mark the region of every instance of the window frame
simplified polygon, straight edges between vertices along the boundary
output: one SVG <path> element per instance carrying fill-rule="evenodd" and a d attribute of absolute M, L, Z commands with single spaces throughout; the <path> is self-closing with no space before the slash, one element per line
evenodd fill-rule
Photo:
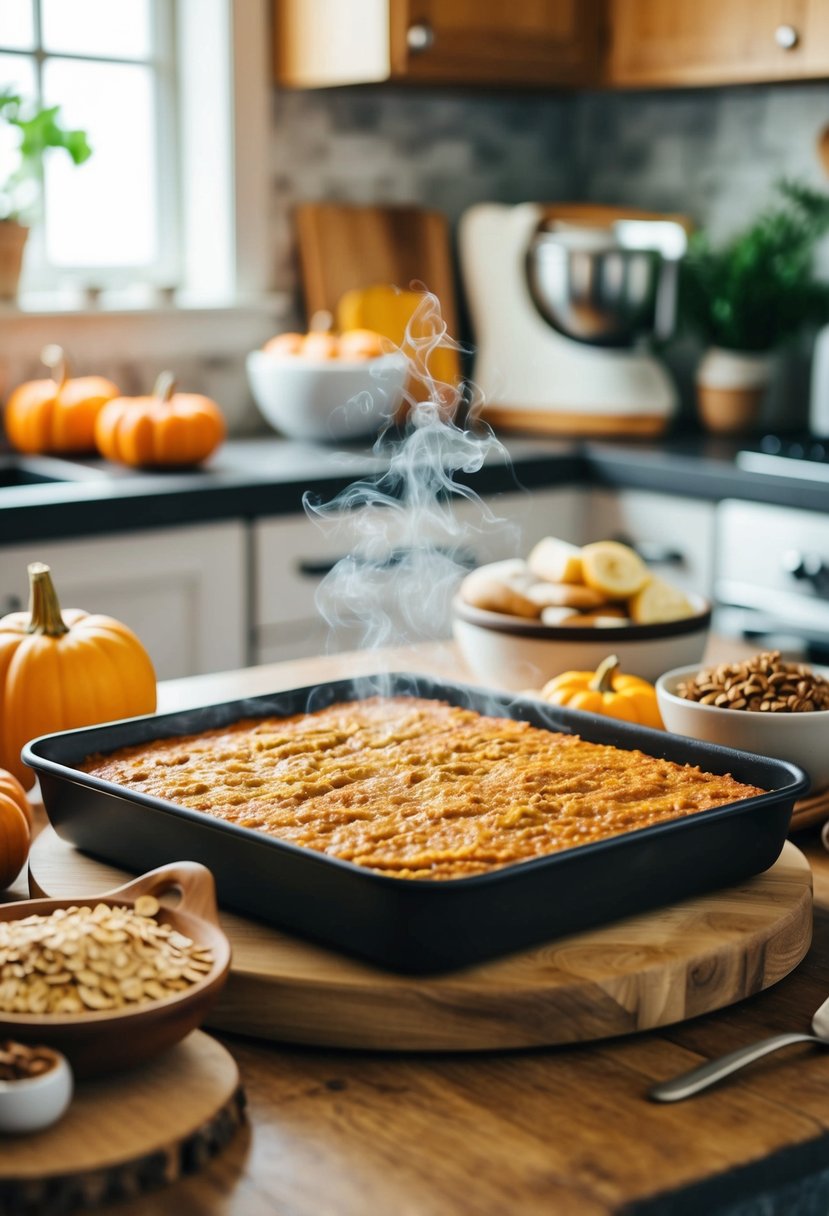
<path fill-rule="evenodd" d="M 177 0 L 150 0 L 151 51 L 148 57 L 127 58 L 111 55 L 89 55 L 48 51 L 44 48 L 41 0 L 32 0 L 35 49 L 25 50 L 0 45 L 0 52 L 29 58 L 33 62 L 38 104 L 42 104 L 44 69 L 47 60 L 61 60 L 79 63 L 103 63 L 147 66 L 152 74 L 152 88 L 156 177 L 155 206 L 158 240 L 156 260 L 144 264 L 60 265 L 51 262 L 47 256 L 44 223 L 36 222 L 31 225 L 21 290 L 35 292 L 55 289 L 55 283 L 101 289 L 139 282 L 153 284 L 159 288 L 174 287 L 180 283 L 182 270 L 182 243 L 181 184 L 179 174 L 179 104 L 177 84 L 178 50 L 176 40 Z M 42 182 L 44 215 L 49 204 L 47 186 Z"/>

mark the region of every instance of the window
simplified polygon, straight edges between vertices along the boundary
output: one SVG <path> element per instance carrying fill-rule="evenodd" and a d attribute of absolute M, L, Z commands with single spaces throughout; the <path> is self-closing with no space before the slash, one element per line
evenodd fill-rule
<path fill-rule="evenodd" d="M 63 123 L 86 130 L 94 155 L 78 168 L 56 151 L 45 157 L 42 221 L 33 227 L 26 262 L 26 285 L 49 289 L 69 280 L 88 286 L 124 285 L 138 281 L 164 286 L 177 284 L 180 277 L 178 233 L 177 130 L 174 39 L 175 0 L 0 0 L 0 88 L 10 88 L 44 105 L 60 105 Z M 0 177 L 6 178 L 15 132 L 11 144 L 0 144 Z"/>

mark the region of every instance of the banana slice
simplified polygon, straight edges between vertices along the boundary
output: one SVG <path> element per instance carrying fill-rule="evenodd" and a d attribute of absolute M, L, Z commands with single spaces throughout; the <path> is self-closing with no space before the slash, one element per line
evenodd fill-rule
<path fill-rule="evenodd" d="M 627 599 L 640 591 L 651 578 L 649 571 L 637 553 L 627 546 L 615 541 L 600 541 L 585 546 L 581 549 L 583 578 L 587 585 L 612 599 Z"/>
<path fill-rule="evenodd" d="M 629 602 L 630 619 L 639 624 L 649 624 L 673 621 L 695 615 L 694 607 L 682 591 L 658 578 L 652 578 Z"/>
<path fill-rule="evenodd" d="M 579 584 L 583 582 L 582 571 L 581 548 L 555 537 L 545 537 L 535 545 L 528 558 L 528 566 L 537 577 L 550 583 Z"/>
<path fill-rule="evenodd" d="M 481 609 L 529 618 L 536 618 L 540 616 L 542 606 L 529 599 L 525 593 L 526 584 L 533 578 L 527 571 L 526 564 L 519 560 L 507 560 L 478 568 L 465 577 L 461 585 L 461 596 L 468 604 Z"/>
<path fill-rule="evenodd" d="M 561 606 L 582 610 L 591 610 L 606 604 L 606 597 L 593 589 L 582 585 L 539 582 L 522 590 L 526 597 L 539 605 L 540 609 L 549 606 Z"/>

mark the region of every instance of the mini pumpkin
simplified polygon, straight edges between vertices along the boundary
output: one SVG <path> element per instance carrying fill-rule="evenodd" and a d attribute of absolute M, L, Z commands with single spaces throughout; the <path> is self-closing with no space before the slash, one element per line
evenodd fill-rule
<path fill-rule="evenodd" d="M 50 345 L 42 351 L 41 359 L 52 371 L 52 378 L 25 382 L 11 393 L 5 409 L 5 429 L 9 442 L 19 451 L 31 454 L 55 453 L 59 454 L 95 452 L 95 419 L 106 403 L 119 395 L 120 390 L 112 381 L 97 375 L 70 378 L 68 362 L 62 348 Z"/>
<path fill-rule="evenodd" d="M 0 619 L 0 762 L 27 790 L 34 782 L 33 772 L 19 759 L 23 744 L 41 734 L 152 712 L 156 706 L 156 680 L 152 662 L 135 634 L 125 625 L 105 615 L 93 615 L 79 609 L 61 610 L 48 565 L 33 562 L 28 568 L 30 584 L 30 611 L 12 613 Z"/>
<path fill-rule="evenodd" d="M 175 392 L 175 381 L 171 372 L 164 372 L 157 380 L 152 396 L 132 398 L 118 397 L 107 403 L 98 416 L 95 428 L 95 440 L 101 454 L 108 459 L 135 467 L 192 466 L 205 460 L 223 441 L 226 431 L 223 415 L 218 405 L 204 395 Z"/>
<path fill-rule="evenodd" d="M 658 705 L 654 686 L 641 678 L 619 672 L 619 661 L 616 655 L 609 655 L 595 671 L 567 671 L 551 679 L 542 689 L 541 696 L 549 703 L 583 711 L 600 714 L 658 729 L 664 729 Z"/>
<path fill-rule="evenodd" d="M 11 774 L 0 771 L 0 889 L 4 889 L 12 883 L 27 860 L 31 839 L 30 813 L 24 791 Z M 20 794 L 6 792 L 9 780 L 14 782 Z"/>
<path fill-rule="evenodd" d="M 14 775 L 6 770 L 0 769 L 0 796 L 10 799 L 17 805 L 24 815 L 30 828 L 34 825 L 33 813 L 25 791 L 22 785 Z"/>

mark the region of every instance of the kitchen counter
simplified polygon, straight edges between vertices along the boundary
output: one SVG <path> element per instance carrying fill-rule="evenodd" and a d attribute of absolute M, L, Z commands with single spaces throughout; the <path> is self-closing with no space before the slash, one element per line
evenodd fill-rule
<path fill-rule="evenodd" d="M 813 946 L 798 969 L 772 989 L 734 1007 L 655 1032 L 575 1047 L 468 1055 L 373 1054 L 270 1045 L 222 1036 L 239 1063 L 248 1097 L 249 1125 L 205 1171 L 145 1199 L 99 1210 L 116 1216 L 178 1216 L 185 1211 L 210 1216 L 238 1216 L 399 1213 L 403 1216 L 500 1216 L 505 1212 L 590 1216 L 624 1213 L 640 1216 L 698 1216 L 700 1212 L 745 1216 L 796 1216 L 825 1211 L 829 1200 L 829 1054 L 804 1045 L 775 1056 L 701 1097 L 672 1106 L 653 1105 L 645 1096 L 649 1085 L 748 1041 L 784 1030 L 803 1030 L 829 990 L 829 858 L 814 834 L 798 840 L 814 866 L 816 890 L 815 932 Z M 385 664 L 447 675 L 447 650 L 443 646 L 388 656 L 365 652 L 173 681 L 160 687 L 160 709 L 169 710 L 376 670 Z"/>
<path fill-rule="evenodd" d="M 96 535 L 188 523 L 300 513 L 304 491 L 328 500 L 360 478 L 376 476 L 387 467 L 388 459 L 364 447 L 333 448 L 267 437 L 229 441 L 203 469 L 149 474 L 115 467 L 100 461 L 70 462 L 71 479 L 0 487 L 0 543 Z M 664 443 L 562 441 L 510 438 L 500 451 L 493 451 L 478 472 L 458 475 L 457 480 L 485 496 L 514 489 L 590 484 L 637 488 L 715 501 L 728 497 L 829 512 L 829 483 L 745 470 L 735 463 L 738 441 L 699 437 L 665 439 Z"/>

